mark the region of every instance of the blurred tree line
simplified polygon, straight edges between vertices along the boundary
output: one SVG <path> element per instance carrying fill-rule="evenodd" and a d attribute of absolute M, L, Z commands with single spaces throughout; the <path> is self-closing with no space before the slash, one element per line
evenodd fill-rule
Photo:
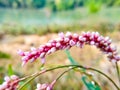
<path fill-rule="evenodd" d="M 0 0 L 0 7 L 3 8 L 33 8 L 37 9 L 47 7 L 51 9 L 53 11 L 59 11 L 64 10 L 73 9 L 77 7 L 87 6 L 96 7 L 95 4 L 96 4 L 98 8 L 100 5 L 113 6 L 120 6 L 120 0 Z"/>

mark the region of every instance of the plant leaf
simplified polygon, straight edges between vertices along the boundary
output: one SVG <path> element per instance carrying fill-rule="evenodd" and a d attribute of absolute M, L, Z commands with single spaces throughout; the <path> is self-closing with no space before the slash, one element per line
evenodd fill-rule
<path fill-rule="evenodd" d="M 85 85 L 86 86 L 88 90 L 101 90 L 100 86 L 97 84 L 98 83 L 93 80 L 88 80 L 88 77 L 84 75 L 83 77 L 82 75 L 82 80 Z"/>
<path fill-rule="evenodd" d="M 65 51 L 69 60 L 72 65 L 78 65 L 78 63 L 74 60 L 70 54 L 69 50 L 67 50 Z"/>
<path fill-rule="evenodd" d="M 14 72 L 12 68 L 12 65 L 10 63 L 8 66 L 8 75 L 10 76 L 14 74 Z"/>
<path fill-rule="evenodd" d="M 31 84 L 26 84 L 28 85 L 24 86 L 25 87 L 21 89 L 23 90 L 31 90 Z M 20 86 L 26 82 L 24 81 L 23 81 L 19 83 Z"/>

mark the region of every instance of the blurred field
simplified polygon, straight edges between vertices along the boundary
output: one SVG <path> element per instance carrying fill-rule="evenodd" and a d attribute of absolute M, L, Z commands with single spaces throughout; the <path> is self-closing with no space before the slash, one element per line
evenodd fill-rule
<path fill-rule="evenodd" d="M 98 12 L 94 14 L 90 14 L 87 10 L 89 9 L 83 8 L 76 8 L 75 10 L 71 10 L 58 12 L 50 13 L 52 12 L 46 9 L 38 10 L 32 10 L 26 9 L 28 10 L 18 9 L 0 9 L 0 14 L 1 12 L 0 19 L 0 33 L 4 34 L 8 33 L 9 34 L 17 35 L 22 34 L 36 34 L 40 35 L 52 32 L 53 33 L 59 32 L 62 31 L 66 31 L 85 30 L 89 30 L 91 29 L 96 30 L 103 33 L 110 32 L 116 30 L 120 31 L 120 20 L 119 22 L 120 14 L 120 8 L 118 7 L 110 8 L 103 8 Z"/>
<path fill-rule="evenodd" d="M 74 33 L 79 33 L 79 34 L 83 31 L 96 31 L 100 32 L 103 36 L 108 36 L 113 40 L 113 44 L 117 46 L 118 52 L 119 54 L 120 52 L 120 8 L 103 8 L 100 12 L 93 14 L 88 13 L 87 9 L 83 8 L 76 8 L 78 9 L 52 13 L 46 10 L 26 10 L 18 9 L 20 10 L 12 9 L 0 9 L 0 51 L 6 54 L 0 54 L 1 55 L 0 60 L 0 82 L 2 82 L 4 75 L 7 75 L 8 71 L 8 65 L 12 65 L 14 72 L 21 77 L 27 75 L 31 74 L 40 70 L 40 66 L 41 64 L 39 60 L 37 60 L 33 63 L 29 63 L 25 66 L 21 68 L 21 58 L 17 54 L 17 50 L 19 49 L 26 50 L 24 51 L 29 50 L 31 46 L 39 47 L 39 45 L 43 44 L 50 40 L 50 39 L 54 39 L 59 36 L 55 33 L 63 31 L 64 32 L 71 31 Z M 79 49 L 75 47 L 71 48 L 70 51 L 74 59 L 82 65 L 95 67 L 96 68 L 106 73 L 112 77 L 116 82 L 118 82 L 115 68 L 114 64 L 110 63 L 107 59 L 105 55 L 102 54 L 99 50 L 92 46 L 86 46 L 82 49 Z M 55 86 L 55 90 L 87 90 L 83 83 L 81 81 L 81 77 L 82 75 L 78 73 L 70 72 L 62 77 Z M 70 64 L 70 63 L 66 55 L 65 51 L 58 51 L 53 54 L 47 56 L 47 61 L 45 67 L 45 68 L 52 67 L 59 65 L 61 65 Z M 64 70 L 57 70 L 45 74 L 34 80 L 34 82 L 30 84 L 31 89 L 28 90 L 32 90 L 36 87 L 33 86 L 38 82 L 49 82 L 51 81 L 60 74 Z M 99 84 L 102 88 L 102 90 L 115 90 L 114 86 L 105 78 L 96 73 L 94 77 Z M 120 67 L 120 63 L 119 61 L 119 65 Z"/>

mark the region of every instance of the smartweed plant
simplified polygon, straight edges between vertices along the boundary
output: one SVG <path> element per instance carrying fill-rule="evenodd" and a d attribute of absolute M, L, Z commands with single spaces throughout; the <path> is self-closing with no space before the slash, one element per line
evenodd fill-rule
<path fill-rule="evenodd" d="M 41 46 L 37 48 L 33 47 L 32 47 L 30 51 L 25 52 L 21 50 L 18 50 L 18 53 L 21 57 L 22 55 L 22 66 L 23 66 L 28 62 L 33 62 L 37 59 L 39 58 L 41 59 L 42 67 L 45 65 L 46 59 L 45 60 L 46 55 L 48 55 L 55 52 L 55 51 L 62 50 L 66 50 L 67 55 L 68 53 L 68 58 L 72 60 L 70 61 L 74 63 L 70 65 L 63 65 L 47 69 L 45 69 L 45 68 L 40 71 L 30 75 L 26 76 L 22 78 L 16 75 L 7 76 L 4 78 L 4 82 L 0 85 L 0 90 L 22 90 L 25 86 L 27 84 L 34 79 L 42 74 L 46 73 L 46 72 L 62 68 L 67 68 L 67 70 L 63 72 L 60 76 L 56 78 L 50 83 L 46 84 L 47 83 L 43 84 L 38 83 L 36 87 L 36 90 L 53 90 L 54 86 L 56 83 L 63 75 L 71 70 L 77 71 L 81 69 L 84 70 L 88 70 L 96 72 L 106 77 L 116 88 L 116 90 L 120 90 L 120 75 L 119 71 L 118 62 L 120 61 L 120 57 L 117 52 L 116 48 L 111 44 L 111 39 L 108 37 L 104 37 L 97 32 L 84 32 L 80 35 L 76 34 L 77 33 L 73 34 L 71 32 L 67 32 L 64 36 L 64 32 L 63 34 L 62 32 L 57 35 L 60 37 L 53 40 L 47 41 L 49 42 L 43 45 L 39 45 Z M 84 44 L 85 46 L 86 44 L 89 45 L 93 45 L 97 47 L 99 49 L 105 54 L 107 55 L 108 59 L 110 62 L 115 64 L 116 66 L 117 75 L 118 75 L 119 84 L 114 81 L 113 79 L 103 72 L 99 70 L 95 69 L 97 68 L 88 67 L 80 65 L 74 61 L 67 50 L 69 50 L 71 47 L 76 46 L 79 48 L 83 48 Z M 84 83 L 88 86 L 89 90 L 100 90 L 100 87 L 95 87 L 94 83 L 92 87 L 90 87 L 87 83 Z M 23 84 L 21 86 L 19 83 L 26 79 L 30 79 Z M 81 79 L 85 82 L 85 77 L 84 77 Z"/>

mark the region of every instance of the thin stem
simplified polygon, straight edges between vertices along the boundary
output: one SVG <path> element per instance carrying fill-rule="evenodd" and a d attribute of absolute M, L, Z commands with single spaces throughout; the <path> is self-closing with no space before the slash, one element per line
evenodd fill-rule
<path fill-rule="evenodd" d="M 119 83 L 120 86 L 120 74 L 119 69 L 117 61 L 115 64 L 117 72 Z"/>
<path fill-rule="evenodd" d="M 36 75 L 31 78 L 18 88 L 18 90 L 22 90 L 24 87 L 26 85 L 37 77 Z"/>
<path fill-rule="evenodd" d="M 22 85 L 18 88 L 18 90 L 22 90 L 24 87 L 26 85 L 38 76 L 45 72 L 46 72 L 46 70 L 42 70 L 44 71 L 41 71 L 37 73 L 33 74 L 29 76 L 27 76 L 23 78 L 22 78 L 18 81 L 22 81 L 28 78 L 31 78 L 27 81 Z"/>
<path fill-rule="evenodd" d="M 32 77 L 39 74 L 39 75 L 47 71 L 45 70 L 43 70 L 39 72 L 33 74 L 20 79 L 19 80 L 19 81 L 23 81 L 24 80 Z"/>
<path fill-rule="evenodd" d="M 71 68 L 65 71 L 58 77 L 57 77 L 56 81 L 60 79 L 66 72 L 68 72 L 73 69 L 77 67 L 72 67 L 74 68 Z"/>
<path fill-rule="evenodd" d="M 102 72 L 96 69 L 90 68 L 87 69 L 89 70 L 96 71 L 97 72 L 109 79 L 114 85 L 118 90 L 120 90 L 120 86 L 119 88 L 117 85 L 109 76 Z"/>
<path fill-rule="evenodd" d="M 92 68 L 85 67 L 80 65 L 66 65 L 62 66 L 58 66 L 50 69 L 48 69 L 43 72 L 42 71 L 37 73 L 33 75 L 34 76 L 23 85 L 17 90 L 22 90 L 23 87 L 35 78 L 42 74 L 43 73 L 57 69 L 62 68 L 70 67 L 77 68 L 82 68 L 88 70 L 94 71 L 100 73 L 101 74 L 111 81 L 113 85 L 118 89 L 116 90 L 120 90 L 120 86 L 119 88 L 116 83 L 108 76 L 104 73 L 96 69 Z M 23 80 L 22 78 L 21 80 Z M 25 78 L 24 77 L 24 79 L 25 79 Z"/>

